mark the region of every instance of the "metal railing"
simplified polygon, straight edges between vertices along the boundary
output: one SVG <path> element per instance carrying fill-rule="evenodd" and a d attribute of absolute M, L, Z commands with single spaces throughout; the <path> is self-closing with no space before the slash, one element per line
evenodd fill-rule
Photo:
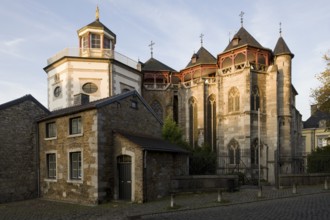
<path fill-rule="evenodd" d="M 47 65 L 49 65 L 55 62 L 64 57 L 83 57 L 102 58 L 113 59 L 130 67 L 136 69 L 138 69 L 138 62 L 128 57 L 110 49 L 89 48 L 65 48 L 47 60 Z"/>

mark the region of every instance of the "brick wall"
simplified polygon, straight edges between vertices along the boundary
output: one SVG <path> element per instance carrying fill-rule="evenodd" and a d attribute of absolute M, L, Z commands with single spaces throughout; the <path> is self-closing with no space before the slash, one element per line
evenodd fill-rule
<path fill-rule="evenodd" d="M 45 110 L 29 99 L 6 108 L 0 109 L 0 114 L 1 118 L 0 125 L 0 139 L 1 141 L 0 148 L 0 203 L 5 202 L 36 198 L 38 194 L 37 185 L 37 157 L 36 153 L 37 147 L 36 142 L 37 136 L 35 120 L 42 115 L 45 115 Z"/>

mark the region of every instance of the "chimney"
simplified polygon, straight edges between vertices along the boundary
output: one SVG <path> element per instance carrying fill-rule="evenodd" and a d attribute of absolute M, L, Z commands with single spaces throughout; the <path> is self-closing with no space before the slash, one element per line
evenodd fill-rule
<path fill-rule="evenodd" d="M 78 93 L 80 94 L 74 95 L 74 103 L 75 107 L 77 105 L 83 105 L 89 103 L 89 95 L 81 93 Z"/>
<path fill-rule="evenodd" d="M 318 110 L 318 105 L 316 104 L 312 105 L 311 106 L 311 116 L 315 114 L 314 113 Z"/>

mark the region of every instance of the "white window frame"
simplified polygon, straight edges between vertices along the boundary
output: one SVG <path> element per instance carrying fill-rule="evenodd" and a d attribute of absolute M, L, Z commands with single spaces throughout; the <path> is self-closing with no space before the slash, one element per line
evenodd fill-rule
<path fill-rule="evenodd" d="M 55 150 L 51 150 L 53 151 L 46 151 L 45 154 L 46 161 L 45 159 L 46 168 L 46 172 L 45 176 L 44 181 L 51 182 L 57 182 L 58 176 L 58 166 L 57 155 L 57 151 Z M 49 178 L 48 173 L 49 175 L 48 162 L 48 155 L 50 155 L 51 154 L 55 154 L 55 162 L 56 166 L 55 167 L 56 171 L 55 178 Z"/>
<path fill-rule="evenodd" d="M 84 176 L 83 161 L 83 150 L 80 148 L 74 148 L 76 149 L 71 149 L 67 151 L 68 164 L 67 168 L 68 174 L 67 178 L 67 182 L 72 183 L 83 183 Z M 76 179 L 73 179 L 71 173 L 71 154 L 73 153 L 77 153 L 80 152 L 80 158 L 81 158 L 80 162 L 81 164 L 80 169 L 81 169 L 80 173 L 81 177 Z"/>
<path fill-rule="evenodd" d="M 69 120 L 69 125 L 68 129 L 69 137 L 73 137 L 82 136 L 83 134 L 83 124 L 82 120 L 83 120 L 81 116 L 76 116 L 74 117 L 70 117 Z M 78 133 L 72 133 L 72 124 L 74 119 L 77 119 L 80 118 L 80 132 Z"/>
<path fill-rule="evenodd" d="M 45 125 L 45 140 L 50 140 L 57 139 L 57 129 L 56 122 L 54 121 L 52 122 L 46 122 Z M 47 127 L 51 124 L 54 124 L 55 126 L 55 135 L 53 136 L 48 136 L 49 132 L 47 131 L 49 131 L 49 127 Z"/>

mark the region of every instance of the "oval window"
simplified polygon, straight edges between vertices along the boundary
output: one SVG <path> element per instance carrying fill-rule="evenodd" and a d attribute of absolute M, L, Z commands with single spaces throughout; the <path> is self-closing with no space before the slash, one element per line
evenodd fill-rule
<path fill-rule="evenodd" d="M 95 93 L 98 89 L 98 88 L 96 84 L 92 83 L 87 83 L 83 85 L 82 88 L 85 93 L 90 93 L 88 94 Z"/>
<path fill-rule="evenodd" d="M 61 88 L 62 87 L 58 86 L 54 89 L 54 95 L 55 97 L 59 97 L 61 93 Z"/>

